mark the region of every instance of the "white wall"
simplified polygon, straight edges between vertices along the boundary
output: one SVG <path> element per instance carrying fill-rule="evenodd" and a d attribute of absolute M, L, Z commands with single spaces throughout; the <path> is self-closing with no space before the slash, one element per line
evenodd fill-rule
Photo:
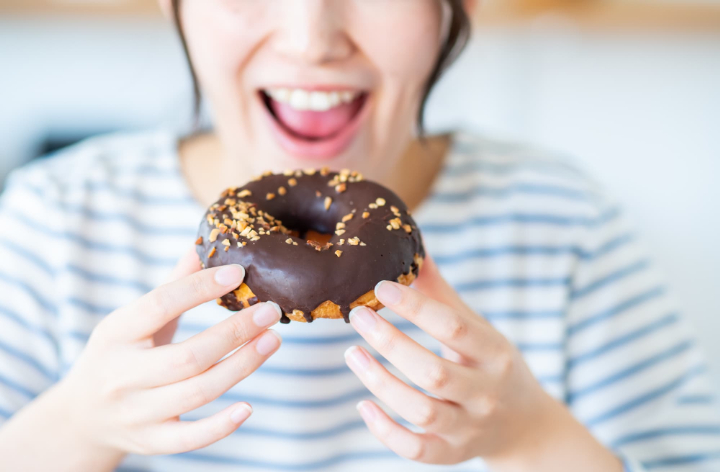
<path fill-rule="evenodd" d="M 720 386 L 720 242 L 720 36 L 600 35 L 581 34 L 569 27 L 551 31 L 545 28 L 520 34 L 509 31 L 481 33 L 435 95 L 430 115 L 433 126 L 441 129 L 457 122 L 486 133 L 518 138 L 573 155 L 622 201 L 693 323 L 709 358 L 716 382 Z"/>
<path fill-rule="evenodd" d="M 692 319 L 709 356 L 720 389 L 720 295 L 720 186 L 716 184 L 720 171 L 720 36 L 688 37 L 583 34 L 558 24 L 532 31 L 482 31 L 434 96 L 429 114 L 429 128 L 439 129 L 458 124 L 489 133 L 537 143 L 578 157 L 626 206 Z M 170 28 L 160 21 L 23 21 L 0 17 L 0 181 L 5 169 L 31 156 L 35 140 L 49 127 L 58 131 L 80 129 L 142 128 L 161 122 L 183 123 L 189 109 L 188 82 L 184 62 Z"/>
<path fill-rule="evenodd" d="M 48 129 L 73 134 L 77 130 L 131 129 L 152 126 L 159 121 L 178 121 L 189 109 L 188 100 L 189 80 L 183 56 L 170 27 L 162 20 L 143 19 L 119 21 L 38 19 L 21 19 L 0 16 L 0 182 L 8 168 L 34 155 L 36 142 Z"/>

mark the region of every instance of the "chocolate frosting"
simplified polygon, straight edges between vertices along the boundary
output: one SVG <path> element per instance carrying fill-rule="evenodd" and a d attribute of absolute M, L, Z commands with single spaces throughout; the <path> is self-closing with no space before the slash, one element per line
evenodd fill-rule
<path fill-rule="evenodd" d="M 246 271 L 245 282 L 260 301 L 275 301 L 286 314 L 299 309 L 309 323 L 313 320 L 311 312 L 328 299 L 338 305 L 347 323 L 351 303 L 374 287 L 380 280 L 397 280 L 400 275 L 419 270 L 413 260 L 415 255 L 425 256 L 419 231 L 406 206 L 394 192 L 378 184 L 364 179 L 357 173 L 296 171 L 291 174 L 266 174 L 242 187 L 226 190 L 223 195 L 208 211 L 199 228 L 197 251 L 206 268 L 236 263 L 242 265 Z M 254 207 L 254 230 L 264 227 L 265 234 L 241 236 L 239 223 L 235 229 L 229 226 L 230 220 L 236 220 L 238 204 L 245 208 Z M 309 230 L 333 235 L 325 246 L 307 242 L 303 235 Z M 222 304 L 233 311 L 243 307 L 232 292 L 222 298 Z M 345 220 L 344 234 L 336 234 L 337 226 Z M 263 216 L 258 224 L 257 214 Z M 210 237 L 214 229 L 216 239 Z M 284 315 L 282 322 L 290 322 Z"/>

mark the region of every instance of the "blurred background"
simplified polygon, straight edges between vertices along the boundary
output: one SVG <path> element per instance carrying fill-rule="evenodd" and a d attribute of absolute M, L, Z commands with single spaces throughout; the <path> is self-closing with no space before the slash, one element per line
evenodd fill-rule
<path fill-rule="evenodd" d="M 720 209 L 720 45 L 720 0 L 486 0 L 478 11 L 475 37 L 468 50 L 436 90 L 429 108 L 428 129 L 441 130 L 458 125 L 489 135 L 531 143 L 574 157 L 623 202 L 695 326 L 720 390 Z M 189 76 L 172 28 L 161 16 L 154 0 L 0 0 L 0 187 L 9 170 L 44 154 L 97 133 L 163 126 L 182 129 L 188 126 L 191 106 Z"/>

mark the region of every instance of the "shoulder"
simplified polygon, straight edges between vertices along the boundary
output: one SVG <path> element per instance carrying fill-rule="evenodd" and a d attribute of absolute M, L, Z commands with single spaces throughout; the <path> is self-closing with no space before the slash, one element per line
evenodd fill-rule
<path fill-rule="evenodd" d="M 41 243 L 56 260 L 60 253 L 69 254 L 68 250 L 58 251 L 58 247 L 65 246 L 84 251 L 90 250 L 107 255 L 135 254 L 135 248 L 124 241 L 139 241 L 141 236 L 187 235 L 190 231 L 176 222 L 192 204 L 192 198 L 185 187 L 177 158 L 177 138 L 172 132 L 157 132 L 111 135 L 90 139 L 49 156 L 37 160 L 11 173 L 0 200 L 0 235 L 17 234 Z"/>
<path fill-rule="evenodd" d="M 6 187 L 7 193 L 25 188 L 43 199 L 63 200 L 69 193 L 83 189 L 92 184 L 154 173 L 171 172 L 176 169 L 175 154 L 177 138 L 171 131 L 158 130 L 141 133 L 118 133 L 91 138 L 50 155 L 38 159 L 12 172 L 8 177 Z"/>
<path fill-rule="evenodd" d="M 491 211 L 500 207 L 517 212 L 549 213 L 559 215 L 574 215 L 589 218 L 601 218 L 609 212 L 619 211 L 617 202 L 602 184 L 594 179 L 574 158 L 555 151 L 520 143 L 485 137 L 474 133 L 460 132 L 454 136 L 453 146 L 445 170 L 440 199 L 461 202 L 485 197 L 493 201 L 494 205 L 487 203 L 485 207 Z"/>

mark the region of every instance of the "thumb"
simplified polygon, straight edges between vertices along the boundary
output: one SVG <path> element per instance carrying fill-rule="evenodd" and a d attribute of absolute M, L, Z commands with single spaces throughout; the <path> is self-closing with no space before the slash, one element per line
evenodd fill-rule
<path fill-rule="evenodd" d="M 466 306 L 455 290 L 444 278 L 441 274 L 438 267 L 430 255 L 426 255 L 418 277 L 413 283 L 413 287 L 422 293 L 431 298 L 445 304 L 457 309 L 464 309 Z"/>

